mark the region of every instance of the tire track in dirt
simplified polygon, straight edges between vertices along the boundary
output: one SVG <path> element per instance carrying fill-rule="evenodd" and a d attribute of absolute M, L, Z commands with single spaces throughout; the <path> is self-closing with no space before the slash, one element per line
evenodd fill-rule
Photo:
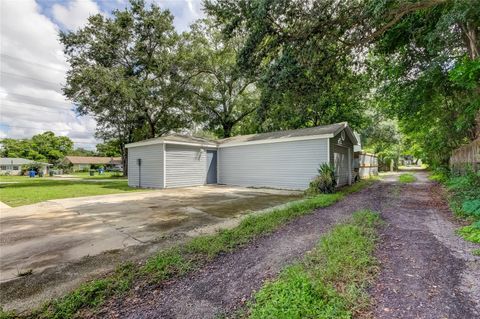
<path fill-rule="evenodd" d="M 476 246 L 456 236 L 453 232 L 457 226 L 450 221 L 445 214 L 450 214 L 445 201 L 432 193 L 433 183 L 429 182 L 425 172 L 416 172 L 418 182 L 399 186 L 398 191 L 392 191 L 386 199 L 392 204 L 383 209 L 381 213 L 388 226 L 383 229 L 377 254 L 382 266 L 381 271 L 375 285 L 371 291 L 374 303 L 373 314 L 376 318 L 480 318 L 479 311 L 480 294 L 478 294 L 480 283 L 479 259 L 470 253 Z"/>
<path fill-rule="evenodd" d="M 321 235 L 330 229 L 335 224 L 345 220 L 355 211 L 361 209 L 368 209 L 379 210 L 381 201 L 376 200 L 383 188 L 382 183 L 378 183 L 357 193 L 350 195 L 343 200 L 329 207 L 320 209 L 309 215 L 302 216 L 287 224 L 271 234 L 259 238 L 247 246 L 230 253 L 222 255 L 201 269 L 183 278 L 174 280 L 162 287 L 144 287 L 137 289 L 134 295 L 126 299 L 120 299 L 110 303 L 107 308 L 95 315 L 99 318 L 109 317 L 118 318 L 214 318 L 220 315 L 233 312 L 251 298 L 252 294 L 260 288 L 265 280 L 275 277 L 286 266 L 294 262 L 303 256 L 314 247 Z"/>

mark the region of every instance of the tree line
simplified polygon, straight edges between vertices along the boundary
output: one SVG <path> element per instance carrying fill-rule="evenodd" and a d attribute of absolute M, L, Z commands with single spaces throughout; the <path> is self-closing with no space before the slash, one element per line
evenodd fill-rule
<path fill-rule="evenodd" d="M 82 148 L 74 148 L 74 143 L 68 136 L 56 136 L 52 131 L 47 131 L 40 134 L 36 134 L 30 138 L 24 139 L 5 138 L 0 140 L 0 156 L 11 158 L 23 158 L 32 160 L 38 162 L 43 162 L 53 164 L 58 166 L 66 155 L 81 156 L 100 156 L 115 157 L 120 156 L 118 141 L 113 140 L 102 143 L 96 145 L 96 150 L 90 150 Z"/>
<path fill-rule="evenodd" d="M 335 0 L 205 0 L 204 5 L 207 17 L 194 23 L 188 31 L 180 34 L 174 30 L 172 14 L 155 4 L 147 5 L 141 0 L 131 0 L 127 9 L 113 11 L 110 17 L 95 15 L 90 17 L 86 26 L 74 32 L 61 32 L 60 38 L 70 65 L 63 93 L 75 104 L 78 114 L 89 114 L 97 120 L 97 138 L 117 141 L 126 165 L 126 144 L 176 131 L 226 137 L 230 135 L 307 127 L 348 120 L 352 127 L 364 135 L 367 148 L 389 156 L 401 153 L 408 153 L 436 165 L 446 165 L 452 148 L 479 136 L 477 120 L 480 108 L 480 69 L 479 50 L 480 6 L 477 0 L 376 1 L 372 0 L 339 1 Z"/>

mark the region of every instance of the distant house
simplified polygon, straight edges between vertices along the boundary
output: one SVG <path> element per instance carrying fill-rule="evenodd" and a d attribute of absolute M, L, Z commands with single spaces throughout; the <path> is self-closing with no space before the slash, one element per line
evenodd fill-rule
<path fill-rule="evenodd" d="M 61 164 L 65 166 L 70 166 L 74 171 L 78 171 L 87 170 L 93 167 L 103 166 L 106 168 L 122 169 L 122 164 L 121 157 L 105 157 L 83 156 L 65 156 Z"/>
<path fill-rule="evenodd" d="M 352 183 L 353 159 L 354 146 L 359 142 L 346 122 L 334 124 L 302 129 L 239 136 L 218 140 L 211 140 L 203 138 L 175 134 L 138 142 L 125 145 L 128 149 L 128 182 L 130 186 L 140 187 L 165 188 L 191 186 L 210 184 L 222 184 L 255 187 L 267 187 L 285 189 L 305 189 L 316 175 L 320 164 L 327 163 L 334 166 L 338 186 Z"/>
<path fill-rule="evenodd" d="M 28 165 L 34 165 L 38 167 L 39 171 L 45 175 L 48 174 L 49 167 L 53 165 L 52 164 L 40 162 L 35 161 L 22 158 L 0 158 L 0 175 L 20 175 L 22 171 L 22 167 Z"/>

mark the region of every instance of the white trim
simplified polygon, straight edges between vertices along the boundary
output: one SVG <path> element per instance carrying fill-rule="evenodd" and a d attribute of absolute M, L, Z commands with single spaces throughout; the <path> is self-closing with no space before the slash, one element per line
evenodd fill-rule
<path fill-rule="evenodd" d="M 327 139 L 327 153 L 328 165 L 331 166 L 332 166 L 331 160 L 330 157 L 330 139 L 331 138 Z M 333 165 L 334 167 L 334 164 Z"/>
<path fill-rule="evenodd" d="M 221 148 L 238 146 L 247 145 L 268 144 L 272 143 L 289 142 L 293 141 L 312 140 L 317 139 L 330 138 L 334 136 L 333 134 L 323 134 L 321 135 L 300 136 L 294 137 L 284 137 L 268 139 L 254 141 L 236 142 L 228 142 L 224 144 L 221 144 L 217 147 Z"/>
<path fill-rule="evenodd" d="M 163 188 L 166 188 L 166 176 L 167 175 L 166 168 L 166 145 L 167 144 L 163 143 L 163 161 Z"/>
<path fill-rule="evenodd" d="M 217 148 L 217 145 L 211 144 L 194 143 L 186 142 L 171 141 L 165 140 L 145 140 L 147 141 L 143 141 L 132 143 L 125 145 L 126 148 L 130 148 L 144 146 L 160 144 L 182 145 L 189 146 L 195 146 L 209 148 L 207 147 L 213 148 Z"/>
<path fill-rule="evenodd" d="M 130 148 L 142 146 L 152 145 L 159 144 L 163 144 L 163 140 L 147 140 L 145 141 L 135 142 L 133 143 L 127 144 L 126 143 L 125 148 Z"/>
<path fill-rule="evenodd" d="M 351 149 L 349 146 L 348 150 L 348 154 L 349 176 L 349 185 L 352 185 L 352 162 Z"/>
<path fill-rule="evenodd" d="M 193 146 L 197 146 L 203 148 L 218 148 L 218 146 L 216 145 L 211 144 L 193 143 L 185 142 L 169 141 L 168 140 L 164 141 L 165 144 L 176 145 Z"/>

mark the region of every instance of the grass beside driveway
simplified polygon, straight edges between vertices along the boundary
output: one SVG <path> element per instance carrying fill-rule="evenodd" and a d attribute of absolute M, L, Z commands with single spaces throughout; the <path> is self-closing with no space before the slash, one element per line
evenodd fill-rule
<path fill-rule="evenodd" d="M 377 261 L 373 255 L 376 239 L 376 227 L 380 225 L 379 214 L 368 211 L 359 211 L 354 214 L 352 219 L 347 223 L 338 225 L 325 235 L 311 252 L 307 255 L 303 261 L 288 267 L 279 275 L 278 279 L 266 283 L 255 295 L 248 312 L 251 319 L 272 318 L 298 319 L 305 318 L 348 318 L 357 317 L 368 308 L 369 300 L 366 290 L 367 284 L 372 282 L 377 268 Z"/>
<path fill-rule="evenodd" d="M 352 192 L 358 191 L 372 184 L 375 180 L 364 180 L 352 186 L 342 188 L 339 192 L 332 194 L 323 194 L 291 202 L 281 207 L 262 214 L 253 214 L 248 216 L 235 228 L 223 230 L 215 234 L 197 237 L 185 244 L 180 245 L 161 251 L 147 260 L 145 264 L 140 266 L 129 263 L 119 266 L 116 271 L 105 277 L 87 282 L 69 294 L 48 303 L 43 307 L 35 310 L 29 314 L 25 314 L 25 318 L 60 318 L 64 319 L 73 318 L 81 311 L 88 309 L 92 311 L 100 306 L 109 298 L 127 293 L 136 283 L 141 284 L 148 282 L 158 283 L 171 278 L 183 275 L 200 267 L 220 254 L 231 251 L 250 242 L 258 237 L 274 231 L 284 224 L 300 216 L 311 213 L 318 208 L 330 206 Z M 15 318 L 15 313 L 5 313 L 0 312 L 0 318 Z"/>
<path fill-rule="evenodd" d="M 416 180 L 415 176 L 409 173 L 404 173 L 399 176 L 399 181 L 402 183 L 411 183 L 416 181 Z"/>
<path fill-rule="evenodd" d="M 127 192 L 138 191 L 139 189 L 129 187 L 126 179 L 121 179 L 113 181 L 108 181 L 68 180 L 49 178 L 31 178 L 24 176 L 2 176 L 0 179 L 0 200 L 6 204 L 13 207 L 31 204 L 53 199 L 69 198 L 98 195 L 103 195 Z"/>

